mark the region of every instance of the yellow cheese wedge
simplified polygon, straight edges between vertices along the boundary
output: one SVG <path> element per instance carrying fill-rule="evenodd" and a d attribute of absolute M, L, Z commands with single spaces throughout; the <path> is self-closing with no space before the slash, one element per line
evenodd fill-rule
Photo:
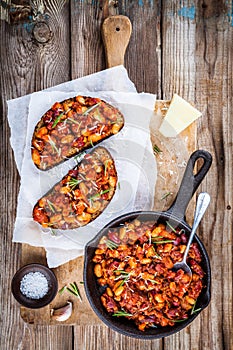
<path fill-rule="evenodd" d="M 186 128 L 194 121 L 201 116 L 201 113 L 182 98 L 175 93 L 172 100 L 165 117 L 159 129 L 160 132 L 166 137 L 175 137 L 182 131 Z"/>

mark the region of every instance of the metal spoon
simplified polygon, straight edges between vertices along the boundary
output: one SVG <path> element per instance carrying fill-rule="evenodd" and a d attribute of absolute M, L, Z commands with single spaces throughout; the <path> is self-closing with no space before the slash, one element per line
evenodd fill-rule
<path fill-rule="evenodd" d="M 194 220 L 192 230 L 190 234 L 188 242 L 181 262 L 176 262 L 174 265 L 172 270 L 175 271 L 181 269 L 191 277 L 192 276 L 192 272 L 190 267 L 188 266 L 186 261 L 189 250 L 191 244 L 197 228 L 208 206 L 210 202 L 210 197 L 208 193 L 204 192 L 199 194 L 197 201 L 194 217 Z"/>

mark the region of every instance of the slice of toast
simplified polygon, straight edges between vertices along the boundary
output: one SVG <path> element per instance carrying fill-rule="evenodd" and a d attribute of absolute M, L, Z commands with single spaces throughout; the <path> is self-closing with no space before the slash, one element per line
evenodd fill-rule
<path fill-rule="evenodd" d="M 79 164 L 71 170 L 48 192 L 41 198 L 37 202 L 33 210 L 33 219 L 43 226 L 55 229 L 60 229 L 64 230 L 77 228 L 85 225 L 89 223 L 102 213 L 111 200 L 115 192 L 117 183 L 117 174 L 113 158 L 109 152 L 104 147 L 97 147 L 90 153 L 86 154 Z"/>
<path fill-rule="evenodd" d="M 31 144 L 32 150 L 32 159 L 35 165 L 41 170 L 47 170 L 61 163 L 107 138 L 119 132 L 124 125 L 124 118 L 119 110 L 102 100 L 96 98 L 81 96 L 77 96 L 65 100 L 61 102 L 57 102 L 45 113 L 37 124 L 34 131 Z"/>

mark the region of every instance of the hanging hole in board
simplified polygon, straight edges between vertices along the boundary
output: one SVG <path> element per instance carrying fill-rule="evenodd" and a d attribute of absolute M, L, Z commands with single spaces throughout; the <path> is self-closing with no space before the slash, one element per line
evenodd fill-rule
<path fill-rule="evenodd" d="M 116 27 L 116 31 L 119 32 L 120 30 L 120 28 L 118 27 Z"/>

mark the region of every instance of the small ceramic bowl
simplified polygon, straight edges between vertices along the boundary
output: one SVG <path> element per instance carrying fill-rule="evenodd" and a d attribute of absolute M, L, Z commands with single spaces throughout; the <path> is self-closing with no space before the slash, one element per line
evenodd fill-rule
<path fill-rule="evenodd" d="M 57 279 L 53 272 L 47 267 L 40 264 L 35 263 L 29 264 L 24 266 L 17 271 L 13 277 L 11 287 L 12 293 L 15 298 L 19 303 L 25 307 L 34 309 L 41 308 L 49 304 L 55 297 L 57 293 L 58 289 L 58 284 Z M 45 276 L 48 282 L 48 291 L 45 296 L 39 299 L 32 299 L 27 297 L 22 293 L 20 289 L 20 285 L 21 281 L 25 275 L 32 272 L 39 272 Z"/>

